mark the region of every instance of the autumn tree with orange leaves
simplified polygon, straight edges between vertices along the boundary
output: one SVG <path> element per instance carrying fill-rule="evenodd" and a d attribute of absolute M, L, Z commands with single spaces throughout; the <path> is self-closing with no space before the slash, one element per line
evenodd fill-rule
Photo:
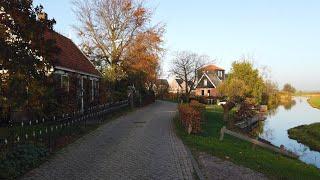
<path fill-rule="evenodd" d="M 155 27 L 150 29 L 145 32 L 138 34 L 131 45 L 130 45 L 126 54 L 126 59 L 124 64 L 124 68 L 128 75 L 128 81 L 134 85 L 139 89 L 143 89 L 145 86 L 149 90 L 151 90 L 157 79 L 160 72 L 160 62 L 161 56 L 163 52 L 162 43 L 163 42 L 162 37 L 164 31 L 164 27 Z"/>
<path fill-rule="evenodd" d="M 146 7 L 143 1 L 131 0 L 78 0 L 74 2 L 74 8 L 80 25 L 75 27 L 82 41 L 81 46 L 83 51 L 102 73 L 109 84 L 118 84 L 120 80 L 123 87 L 123 81 L 127 81 L 128 84 L 142 87 L 146 84 L 150 84 L 156 77 L 157 71 L 159 67 L 159 62 L 162 50 L 161 46 L 164 29 L 162 25 L 150 26 L 152 10 Z M 115 86 L 113 90 L 117 89 Z"/>

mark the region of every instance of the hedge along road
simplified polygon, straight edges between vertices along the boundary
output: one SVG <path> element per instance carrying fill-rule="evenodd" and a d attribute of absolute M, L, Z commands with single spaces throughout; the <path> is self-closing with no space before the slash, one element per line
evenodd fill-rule
<path fill-rule="evenodd" d="M 158 179 L 193 179 L 194 172 L 191 160 L 184 145 L 175 133 L 172 121 L 176 111 L 177 105 L 173 103 L 158 101 L 156 103 L 133 112 L 102 126 L 95 131 L 87 135 L 63 149 L 52 158 L 39 167 L 26 174 L 22 179 L 66 179 L 70 180 L 75 179 Z"/>

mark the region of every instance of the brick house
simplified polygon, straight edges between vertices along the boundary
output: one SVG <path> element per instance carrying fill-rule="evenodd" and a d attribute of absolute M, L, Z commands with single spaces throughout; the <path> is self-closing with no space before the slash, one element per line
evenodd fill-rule
<path fill-rule="evenodd" d="M 99 86 L 101 78 L 101 74 L 95 67 L 86 57 L 78 47 L 77 45 L 73 43 L 70 39 L 56 32 L 52 31 L 47 31 L 45 34 L 45 38 L 55 41 L 56 45 L 59 49 L 59 52 L 52 62 L 54 70 L 53 73 L 56 89 L 61 89 L 67 93 L 74 100 L 75 104 L 75 109 L 83 111 L 87 107 L 94 103 L 98 101 L 99 93 Z"/>
<path fill-rule="evenodd" d="M 210 65 L 206 65 L 202 67 L 197 70 L 197 82 L 194 89 L 194 92 L 196 96 L 200 96 L 215 97 L 217 96 L 217 91 L 216 89 L 219 84 L 226 78 L 225 71 L 225 70 L 215 65 L 211 64 Z"/>

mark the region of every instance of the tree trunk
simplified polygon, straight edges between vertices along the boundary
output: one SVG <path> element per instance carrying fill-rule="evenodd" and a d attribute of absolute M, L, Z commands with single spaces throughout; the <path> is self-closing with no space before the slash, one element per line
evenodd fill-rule
<path fill-rule="evenodd" d="M 186 103 L 189 103 L 189 96 L 190 96 L 188 88 L 188 78 L 186 72 L 185 75 L 185 93 Z"/>
<path fill-rule="evenodd" d="M 229 121 L 229 113 L 232 108 L 235 107 L 235 104 L 231 102 L 227 102 L 226 104 L 222 105 L 224 112 L 224 121 Z"/>
<path fill-rule="evenodd" d="M 225 121 L 227 122 L 229 119 L 229 108 L 225 106 L 223 106 L 224 112 L 224 116 L 223 114 L 224 120 Z"/>

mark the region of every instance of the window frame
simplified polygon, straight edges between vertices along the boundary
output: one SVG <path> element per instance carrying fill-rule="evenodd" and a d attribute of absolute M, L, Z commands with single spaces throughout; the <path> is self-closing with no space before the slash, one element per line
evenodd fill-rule
<path fill-rule="evenodd" d="M 61 74 L 60 77 L 60 87 L 68 92 L 70 91 L 70 79 L 68 74 Z"/>

